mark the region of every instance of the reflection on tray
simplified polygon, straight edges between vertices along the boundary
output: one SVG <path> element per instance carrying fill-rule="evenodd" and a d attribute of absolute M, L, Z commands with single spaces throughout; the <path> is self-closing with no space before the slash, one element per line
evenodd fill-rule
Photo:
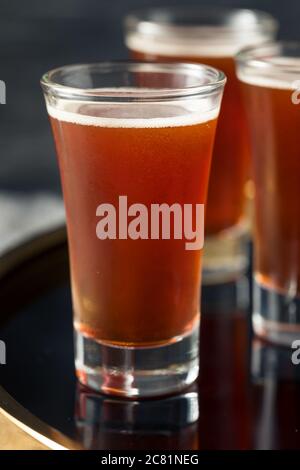
<path fill-rule="evenodd" d="M 292 348 L 284 347 L 265 342 L 256 337 L 252 343 L 251 365 L 252 379 L 255 383 L 262 383 L 267 380 L 282 381 L 284 380 L 289 381 L 300 381 L 300 365 L 293 364 L 292 355 L 294 351 Z"/>
<path fill-rule="evenodd" d="M 253 388 L 254 447 L 260 449 L 283 449 L 299 447 L 300 440 L 299 417 L 299 397 L 300 365 L 293 364 L 292 359 L 293 349 L 274 345 L 254 337 L 252 344 L 251 363 L 251 372 Z"/>
<path fill-rule="evenodd" d="M 183 394 L 162 399 L 138 401 L 132 401 L 106 397 L 92 392 L 78 385 L 77 396 L 76 423 L 79 440 L 84 443 L 84 447 L 88 449 L 162 449 L 166 450 L 177 449 L 197 449 L 197 424 L 199 413 L 198 394 L 195 387 Z"/>
<path fill-rule="evenodd" d="M 209 313 L 228 314 L 234 315 L 238 313 L 242 313 L 246 314 L 248 312 L 250 300 L 250 289 L 249 280 L 246 276 L 242 276 L 232 281 L 220 284 L 203 285 L 202 290 L 202 310 Z"/>

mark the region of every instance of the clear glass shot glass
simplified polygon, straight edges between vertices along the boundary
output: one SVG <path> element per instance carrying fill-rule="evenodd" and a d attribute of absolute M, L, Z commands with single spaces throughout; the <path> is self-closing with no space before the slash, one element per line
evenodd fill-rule
<path fill-rule="evenodd" d="M 138 60 L 163 61 L 167 60 L 205 63 L 224 71 L 228 79 L 224 94 L 214 149 L 209 187 L 206 218 L 206 240 L 203 264 L 203 282 L 207 284 L 232 280 L 248 267 L 248 248 L 247 243 L 251 229 L 253 190 L 250 165 L 250 147 L 247 123 L 239 85 L 235 70 L 234 56 L 241 48 L 261 43 L 273 39 L 277 31 L 277 21 L 267 13 L 255 10 L 220 8 L 212 8 L 184 6 L 145 10 L 128 15 L 125 21 L 125 41 L 132 57 Z"/>
<path fill-rule="evenodd" d="M 242 83 L 244 97 L 251 135 L 253 152 L 253 175 L 255 188 L 254 261 L 254 274 L 253 323 L 255 332 L 265 338 L 290 346 L 292 341 L 300 336 L 300 169 L 299 146 L 300 111 L 299 99 L 300 71 L 300 43 L 273 43 L 246 49 L 237 55 L 237 72 Z"/>
<path fill-rule="evenodd" d="M 67 66 L 46 73 L 41 80 L 57 150 L 66 212 L 74 315 L 77 374 L 81 382 L 96 390 L 128 397 L 158 395 L 178 390 L 194 381 L 198 374 L 198 344 L 200 309 L 199 291 L 201 272 L 203 217 L 215 131 L 225 80 L 223 73 L 211 67 L 193 64 L 168 64 L 123 62 Z"/>

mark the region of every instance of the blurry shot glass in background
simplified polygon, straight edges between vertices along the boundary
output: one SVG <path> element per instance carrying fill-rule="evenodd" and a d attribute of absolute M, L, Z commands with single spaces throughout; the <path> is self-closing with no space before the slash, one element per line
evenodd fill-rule
<path fill-rule="evenodd" d="M 250 154 L 248 132 L 238 81 L 235 72 L 234 56 L 242 47 L 258 44 L 274 38 L 277 31 L 277 23 L 269 14 L 257 11 L 233 9 L 190 7 L 174 7 L 149 10 L 133 13 L 126 18 L 126 44 L 133 58 L 139 60 L 162 61 L 168 60 L 204 63 L 224 71 L 228 79 L 224 94 L 215 142 L 209 186 L 206 220 L 206 235 L 203 266 L 203 283 L 221 282 L 231 278 L 244 270 L 248 265 L 247 241 L 249 234 L 250 217 L 253 194 L 250 178 Z"/>
<path fill-rule="evenodd" d="M 253 152 L 253 175 L 255 187 L 254 258 L 254 276 L 253 323 L 255 332 L 267 339 L 290 346 L 293 339 L 299 339 L 300 331 L 300 158 L 299 130 L 300 126 L 300 43 L 270 43 L 265 45 L 246 49 L 237 55 L 237 72 L 242 84 L 245 105 L 249 121 Z"/>
<path fill-rule="evenodd" d="M 76 371 L 80 381 L 96 390 L 124 396 L 152 396 L 179 390 L 194 381 L 198 374 L 198 342 L 200 311 L 199 287 L 201 280 L 201 248 L 187 250 L 185 237 L 145 236 L 146 229 L 132 220 L 144 206 L 152 216 L 152 205 L 183 208 L 187 205 L 198 206 L 206 203 L 209 174 L 215 132 L 225 80 L 224 74 L 213 68 L 196 64 L 130 63 L 131 62 L 67 66 L 54 70 L 44 75 L 42 83 L 57 150 L 66 211 L 73 301 L 76 351 Z M 101 215 L 106 216 L 111 209 L 116 210 L 117 221 L 107 222 L 114 229 L 111 237 L 96 232 Z M 126 198 L 131 211 L 126 215 L 118 210 L 121 196 Z M 124 221 L 128 216 L 128 223 L 135 223 L 135 237 L 128 237 Z M 175 232 L 175 212 L 169 216 L 171 234 Z M 101 206 L 107 209 L 99 212 Z"/>

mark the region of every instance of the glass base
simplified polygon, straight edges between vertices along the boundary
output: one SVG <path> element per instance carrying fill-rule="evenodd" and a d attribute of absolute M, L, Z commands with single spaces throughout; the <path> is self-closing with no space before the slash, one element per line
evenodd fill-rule
<path fill-rule="evenodd" d="M 259 283 L 254 279 L 253 286 L 253 314 L 252 318 L 253 328 L 256 335 L 264 339 L 280 345 L 291 347 L 293 340 L 300 340 L 300 299 L 297 297 L 289 297 L 287 293 L 285 295 L 264 286 Z"/>
<path fill-rule="evenodd" d="M 75 362 L 77 375 L 80 382 L 98 392 L 126 397 L 147 397 L 163 395 L 179 391 L 194 382 L 198 376 L 199 368 L 199 343 L 199 325 L 198 323 L 191 333 L 184 336 L 172 343 L 153 347 L 121 347 L 99 342 L 92 338 L 84 336 L 80 331 L 75 331 L 75 341 L 76 357 Z"/>
<path fill-rule="evenodd" d="M 250 240 L 249 230 L 245 223 L 231 229 L 223 231 L 216 235 L 208 236 L 205 238 L 202 274 L 202 283 L 206 285 L 227 282 L 235 279 L 247 270 L 249 263 L 249 238 Z"/>

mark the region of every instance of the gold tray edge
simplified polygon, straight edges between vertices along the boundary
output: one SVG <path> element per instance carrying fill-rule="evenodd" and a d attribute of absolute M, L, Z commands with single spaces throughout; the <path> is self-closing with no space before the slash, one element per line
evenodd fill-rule
<path fill-rule="evenodd" d="M 0 388 L 0 413 L 5 417 L 13 424 L 35 440 L 39 442 L 49 449 L 54 450 L 60 450 L 83 449 L 74 441 L 55 429 L 45 423 L 31 413 L 14 399 L 1 385 Z M 21 263 L 43 252 L 44 249 L 48 249 L 65 241 L 66 239 L 66 230 L 64 226 L 54 228 L 51 232 L 46 232 L 38 234 L 20 245 L 6 252 L 0 256 L 1 261 L 0 266 L 0 278 L 7 274 Z"/>
<path fill-rule="evenodd" d="M 0 413 L 12 422 L 16 426 L 49 449 L 54 450 L 79 450 L 83 448 L 77 444 L 77 443 L 42 421 L 27 410 L 21 405 L 0 386 Z"/>

